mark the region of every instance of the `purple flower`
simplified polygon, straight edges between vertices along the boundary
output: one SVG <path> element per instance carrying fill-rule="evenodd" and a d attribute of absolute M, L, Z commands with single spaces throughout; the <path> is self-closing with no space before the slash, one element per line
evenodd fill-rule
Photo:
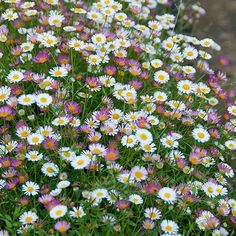
<path fill-rule="evenodd" d="M 6 105 L 5 105 L 1 107 L 0 108 L 0 117 L 4 119 L 8 119 L 6 118 L 14 113 L 12 108 L 10 106 Z"/>
<path fill-rule="evenodd" d="M 47 204 L 55 199 L 52 195 L 48 194 L 46 194 L 42 195 L 42 196 L 38 198 L 38 202 L 42 203 L 43 204 Z"/>
<path fill-rule="evenodd" d="M 74 115 L 78 115 L 80 114 L 82 110 L 80 106 L 74 101 L 68 101 L 70 102 L 65 102 L 65 108 L 67 112 Z"/>
<path fill-rule="evenodd" d="M 39 52 L 33 59 L 33 60 L 36 64 L 37 63 L 41 64 L 49 61 L 50 59 L 48 53 L 49 52 L 43 51 Z"/>
<path fill-rule="evenodd" d="M 65 64 L 63 65 L 68 64 L 70 63 L 70 59 L 68 55 L 64 54 L 63 55 L 59 55 L 57 60 L 59 64 Z"/>
<path fill-rule="evenodd" d="M 140 128 L 150 128 L 150 123 L 146 117 L 141 117 L 139 118 L 135 121 L 136 125 Z"/>
<path fill-rule="evenodd" d="M 216 138 L 214 139 L 219 139 L 220 138 L 220 134 L 219 130 L 215 128 L 212 128 L 207 131 L 210 133 L 211 137 Z"/>
<path fill-rule="evenodd" d="M 161 185 L 157 183 L 147 183 L 149 184 L 145 184 L 143 187 L 145 192 L 149 194 L 155 194 L 161 189 Z"/>
<path fill-rule="evenodd" d="M 4 168 L 9 167 L 11 166 L 11 158 L 8 156 L 4 156 L 6 157 L 2 157 L 0 160 L 0 167 L 6 167 Z"/>
<path fill-rule="evenodd" d="M 54 229 L 59 232 L 62 233 L 63 233 L 67 232 L 70 228 L 70 223 L 65 221 L 59 221 L 54 225 Z"/>
<path fill-rule="evenodd" d="M 192 154 L 191 152 L 189 156 L 189 160 L 192 164 L 197 165 L 195 164 L 200 164 L 202 160 L 200 155 L 198 153 L 194 152 L 192 152 Z"/>
<path fill-rule="evenodd" d="M 118 210 L 122 210 L 128 208 L 130 205 L 130 201 L 126 200 L 118 200 L 115 205 Z"/>
<path fill-rule="evenodd" d="M 212 123 L 210 124 L 215 124 L 219 123 L 220 119 L 220 115 L 218 115 L 215 111 L 211 109 L 208 114 L 208 122 Z"/>
<path fill-rule="evenodd" d="M 177 158 L 176 160 L 176 164 L 178 168 L 182 170 L 183 169 L 185 169 L 183 168 L 187 166 L 187 162 L 182 158 Z"/>
<path fill-rule="evenodd" d="M 56 140 L 50 137 L 47 137 L 43 142 L 43 147 L 47 150 L 51 150 L 55 151 L 57 149 L 58 143 Z"/>
<path fill-rule="evenodd" d="M 101 85 L 99 79 L 95 77 L 87 77 L 86 80 L 86 82 L 90 88 L 95 89 L 99 88 Z"/>
<path fill-rule="evenodd" d="M 105 66 L 104 70 L 104 74 L 105 72 L 106 74 L 111 76 L 115 74 L 117 70 L 116 69 L 114 66 Z"/>
<path fill-rule="evenodd" d="M 5 186 L 5 187 L 7 190 L 14 189 L 18 183 L 18 179 L 15 179 L 8 181 Z"/>
<path fill-rule="evenodd" d="M 119 158 L 119 151 L 116 149 L 110 148 L 109 147 L 106 151 L 105 157 L 104 157 L 106 161 L 112 161 L 110 162 L 115 161 Z"/>
<path fill-rule="evenodd" d="M 154 228 L 155 227 L 155 223 L 151 220 L 148 219 L 144 221 L 142 226 L 144 226 L 142 227 L 146 230 L 150 230 Z"/>
<path fill-rule="evenodd" d="M 25 206 L 28 205 L 29 201 L 29 197 L 25 196 L 21 197 L 19 200 L 19 204 L 20 202 L 21 206 Z M 0 233 L 0 235 L 1 235 L 1 234 Z"/>
<path fill-rule="evenodd" d="M 132 86 L 135 90 L 140 90 L 143 86 L 143 82 L 138 80 L 131 80 L 128 84 Z"/>
<path fill-rule="evenodd" d="M 219 57 L 219 61 L 220 65 L 224 66 L 222 67 L 227 67 L 230 63 L 230 61 L 228 57 L 224 55 L 222 55 Z"/>

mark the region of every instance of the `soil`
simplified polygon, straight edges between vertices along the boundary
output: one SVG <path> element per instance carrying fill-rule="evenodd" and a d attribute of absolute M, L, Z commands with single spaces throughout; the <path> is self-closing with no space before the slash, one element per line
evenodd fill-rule
<path fill-rule="evenodd" d="M 195 34 L 197 34 L 199 38 L 203 38 L 208 37 L 214 39 L 223 49 L 215 55 L 214 54 L 214 59 L 212 64 L 213 68 L 222 70 L 232 75 L 236 76 L 236 0 L 208 0 L 203 2 L 203 6 L 206 10 L 206 15 L 201 18 L 199 22 L 194 29 Z M 224 55 L 229 58 L 230 62 L 229 66 L 225 68 L 222 68 L 219 63 L 219 55 Z"/>
<path fill-rule="evenodd" d="M 207 37 L 211 38 L 217 42 L 222 48 L 221 51 L 216 53 L 213 57 L 214 59 L 212 60 L 211 67 L 225 72 L 231 77 L 229 84 L 235 83 L 236 77 L 236 0 L 208 0 L 203 2 L 203 6 L 206 11 L 206 15 L 201 18 L 199 22 L 195 25 L 194 30 L 194 34 L 198 36 L 201 39 Z M 219 55 L 223 55 L 229 58 L 230 64 L 226 67 L 222 67 L 219 62 Z M 231 165 L 236 173 L 236 159 L 231 160 Z M 234 187 L 236 187 L 236 182 L 235 180 L 231 182 Z M 232 158 L 236 158 L 235 156 Z"/>

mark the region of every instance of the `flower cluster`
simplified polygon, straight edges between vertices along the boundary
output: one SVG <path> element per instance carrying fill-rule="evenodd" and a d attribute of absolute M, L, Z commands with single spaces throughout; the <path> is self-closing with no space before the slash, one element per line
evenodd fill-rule
<path fill-rule="evenodd" d="M 225 74 L 212 70 L 208 63 L 212 50 L 220 50 L 220 46 L 210 38 L 199 39 L 178 31 L 178 17 L 186 18 L 184 3 L 172 14 L 168 13 L 177 4 L 168 0 L 100 0 L 96 1 L 52 0 L 34 1 L 2 0 L 0 10 L 0 168 L 0 197 L 1 201 L 0 224 L 5 229 L 0 231 L 0 235 L 53 235 L 57 232 L 73 235 L 151 235 L 156 232 L 160 235 L 227 235 L 233 232 L 236 221 L 236 201 L 233 197 L 233 190 L 229 180 L 234 174 L 230 161 L 236 152 L 236 103 L 228 100 L 229 95 L 221 85 L 227 79 Z M 193 5 L 191 9 L 201 15 L 205 12 L 197 5 Z"/>

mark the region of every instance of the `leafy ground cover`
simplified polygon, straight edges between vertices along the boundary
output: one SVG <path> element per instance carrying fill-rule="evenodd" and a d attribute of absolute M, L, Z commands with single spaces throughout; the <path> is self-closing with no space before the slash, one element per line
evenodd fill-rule
<path fill-rule="evenodd" d="M 220 46 L 212 39 L 190 36 L 192 24 L 206 12 L 200 5 L 182 1 L 153 0 L 121 1 L 108 0 L 92 1 L 59 1 L 55 0 L 33 1 L 4 0 L 0 2 L 0 131 L 1 135 L 0 150 L 0 217 L 1 235 L 163 235 L 235 235 L 236 207 L 235 193 L 230 180 L 234 175 L 230 162 L 235 155 L 236 145 L 236 105 L 234 99 L 234 92 L 224 87 L 228 76 L 222 72 L 212 70 L 208 64 L 213 50 L 220 50 Z"/>

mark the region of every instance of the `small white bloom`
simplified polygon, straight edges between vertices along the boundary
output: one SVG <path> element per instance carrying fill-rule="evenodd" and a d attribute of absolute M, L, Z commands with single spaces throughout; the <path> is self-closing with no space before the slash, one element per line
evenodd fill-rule
<path fill-rule="evenodd" d="M 166 187 L 164 187 L 160 189 L 158 193 L 158 196 L 163 200 L 171 204 L 175 202 L 177 198 L 177 196 L 175 190 L 171 189 L 173 188 Z"/>
<path fill-rule="evenodd" d="M 206 130 L 202 128 L 195 128 L 194 130 L 193 128 L 192 134 L 195 140 L 199 142 L 204 143 L 210 140 L 210 135 L 207 130 Z"/>
<path fill-rule="evenodd" d="M 23 192 L 27 195 L 31 196 L 31 195 L 33 196 L 38 194 L 39 189 L 39 185 L 33 182 L 29 181 L 27 181 L 22 187 Z"/>
<path fill-rule="evenodd" d="M 157 72 L 155 72 L 154 77 L 154 81 L 155 81 L 161 84 L 164 84 L 168 82 L 170 78 L 168 73 L 162 70 L 161 70 Z"/>
<path fill-rule="evenodd" d="M 67 212 L 67 207 L 63 205 L 58 205 L 54 207 L 53 207 L 50 211 L 49 213 L 51 218 L 53 219 L 57 219 L 63 217 Z"/>
<path fill-rule="evenodd" d="M 31 224 L 35 223 L 38 219 L 38 217 L 36 213 L 31 211 L 27 211 L 29 212 L 25 212 L 20 216 L 19 220 L 23 225 L 27 224 Z"/>

